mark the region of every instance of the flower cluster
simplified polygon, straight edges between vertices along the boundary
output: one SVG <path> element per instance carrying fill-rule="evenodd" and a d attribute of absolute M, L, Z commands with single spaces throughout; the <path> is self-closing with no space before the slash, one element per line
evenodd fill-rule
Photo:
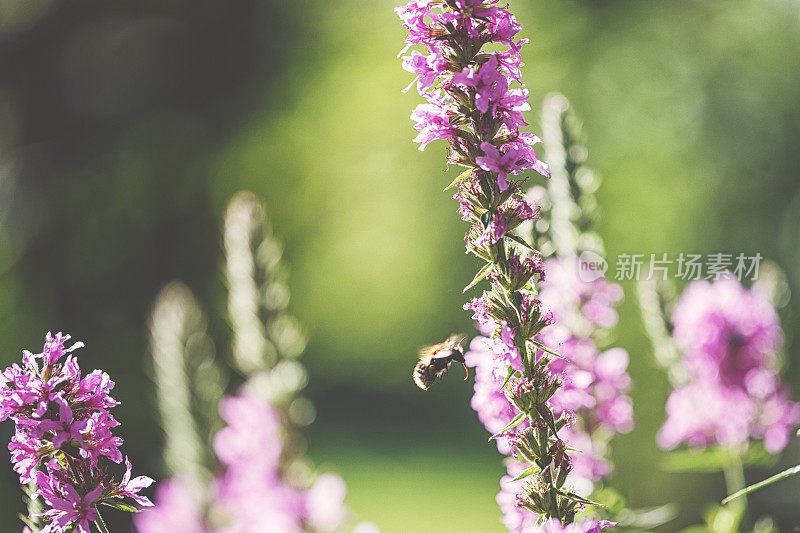
<path fill-rule="evenodd" d="M 492 173 L 498 189 L 504 192 L 509 186 L 507 176 L 530 168 L 546 175 L 546 166 L 538 160 L 533 146 L 540 141 L 535 135 L 519 132 L 520 127 L 527 126 L 522 113 L 529 110 L 528 92 L 521 83 L 521 68 L 520 48 L 528 40 L 515 38 L 522 27 L 511 12 L 496 6 L 497 0 L 417 0 L 395 10 L 409 33 L 401 55 L 414 46 L 421 45 L 426 53 L 415 50 L 403 57 L 403 68 L 415 74 L 417 89 L 427 102 L 418 105 L 411 116 L 419 133 L 415 140 L 421 149 L 434 140 L 449 140 L 451 148 L 450 162 L 476 169 L 475 175 Z M 489 53 L 481 50 L 488 42 L 507 46 L 505 51 Z M 510 87 L 515 81 L 519 87 Z"/>
<path fill-rule="evenodd" d="M 538 159 L 533 146 L 540 141 L 534 134 L 519 131 L 526 123 L 522 113 L 530 109 L 527 89 L 521 84 L 521 48 L 528 40 L 516 38 L 522 27 L 508 10 L 497 5 L 497 0 L 415 0 L 395 10 L 409 33 L 401 56 L 415 46 L 422 48 L 403 57 L 403 68 L 417 75 L 416 86 L 426 102 L 419 105 L 412 114 L 421 149 L 434 140 L 449 141 L 448 162 L 467 169 L 452 183 L 462 219 L 471 225 L 465 237 L 466 250 L 486 262 L 467 289 L 486 279 L 491 281 L 491 289 L 466 305 L 487 337 L 477 338 L 466 356 L 467 364 L 476 368 L 475 394 L 472 403 L 483 423 L 497 436 L 501 449 L 531 463 L 524 474 L 536 479 L 515 500 L 514 506 L 533 520 L 553 519 L 555 524 L 571 524 L 583 503 L 564 483 L 573 466 L 560 431 L 573 422 L 572 413 L 554 411 L 552 400 L 563 384 L 550 367 L 552 353 L 536 337 L 553 321 L 536 297 L 536 286 L 544 280 L 544 268 L 538 254 L 522 239 L 511 232 L 521 224 L 538 217 L 538 210 L 526 202 L 519 183 L 509 178 L 529 169 L 548 176 L 547 167 Z M 494 45 L 491 52 L 482 50 L 486 44 Z M 528 439 L 523 447 L 521 434 Z"/>
<path fill-rule="evenodd" d="M 131 479 L 131 463 L 125 458 L 127 469 L 121 480 L 117 482 L 109 475 L 107 461 L 122 463 L 123 456 L 119 449 L 123 441 L 111 431 L 120 424 L 109 411 L 119 403 L 109 395 L 115 384 L 104 371 L 96 370 L 83 377 L 76 357 L 70 353 L 83 346 L 80 342 L 65 348 L 70 336 L 59 333 L 54 336 L 48 333 L 42 353 L 23 352 L 23 365 L 14 364 L 3 372 L 0 388 L 0 420 L 12 419 L 16 430 L 9 445 L 13 466 L 23 484 L 34 482 L 38 488 L 36 492 L 49 507 L 38 517 L 48 523 L 45 529 L 52 533 L 72 531 L 89 533 L 89 523 L 100 520 L 97 508 L 100 503 L 126 510 L 153 505 L 140 492 L 154 481 L 144 475 Z"/>
<path fill-rule="evenodd" d="M 220 405 L 220 413 L 227 426 L 218 432 L 214 440 L 214 449 L 222 467 L 213 484 L 213 497 L 206 510 L 187 484 L 174 479 L 158 488 L 156 508 L 136 516 L 136 528 L 143 533 L 154 533 L 168 530 L 178 533 L 212 532 L 241 533 L 269 531 L 294 532 L 300 533 L 305 531 L 328 532 L 337 530 L 348 516 L 344 503 L 346 489 L 343 481 L 335 474 L 324 474 L 318 477 L 310 488 L 301 488 L 287 481 L 282 471 L 281 457 L 283 453 L 280 416 L 274 408 L 264 401 L 251 395 L 244 394 L 223 399 Z"/>
<path fill-rule="evenodd" d="M 670 450 L 684 441 L 693 447 L 702 448 L 715 444 L 730 447 L 745 443 L 750 439 L 763 440 L 767 450 L 775 454 L 786 446 L 793 430 L 800 422 L 800 405 L 791 401 L 788 389 L 782 385 L 777 369 L 778 357 L 782 348 L 783 338 L 778 317 L 765 295 L 756 290 L 747 290 L 733 276 L 712 282 L 700 281 L 692 283 L 684 292 L 673 313 L 673 340 L 683 353 L 682 364 L 690 377 L 689 382 L 678 387 L 671 393 L 666 406 L 668 417 L 658 435 L 659 446 Z"/>

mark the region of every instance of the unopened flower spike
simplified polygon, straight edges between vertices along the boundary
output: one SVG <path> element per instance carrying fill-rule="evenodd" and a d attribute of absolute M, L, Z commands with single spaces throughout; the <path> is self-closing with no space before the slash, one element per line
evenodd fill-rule
<path fill-rule="evenodd" d="M 340 531 L 377 532 L 370 523 L 357 523 L 345 505 L 346 485 L 340 477 L 330 472 L 317 475 L 312 471 L 309 459 L 301 454 L 302 428 L 314 420 L 313 404 L 299 394 L 306 384 L 307 374 L 299 359 L 306 341 L 297 321 L 286 311 L 289 301 L 288 272 L 282 260 L 283 246 L 273 233 L 261 202 L 251 193 L 239 192 L 231 199 L 225 216 L 224 235 L 229 320 L 233 330 L 231 367 L 245 378 L 233 396 L 224 395 L 228 372 L 214 356 L 212 339 L 208 336 L 199 304 L 187 288 L 175 282 L 163 289 L 154 309 L 151 327 L 158 393 L 169 450 L 192 450 L 191 457 L 167 453 L 172 478 L 159 485 L 155 508 L 136 516 L 135 525 L 140 533 L 175 531 L 196 533 L 251 532 L 307 533 Z M 196 418 L 193 398 L 203 399 L 202 406 L 213 406 L 213 411 Z M 202 454 L 207 439 L 213 441 L 213 454 Z M 179 433 L 169 426 L 173 422 L 184 422 Z M 209 347 L 204 353 L 197 349 L 196 344 Z"/>

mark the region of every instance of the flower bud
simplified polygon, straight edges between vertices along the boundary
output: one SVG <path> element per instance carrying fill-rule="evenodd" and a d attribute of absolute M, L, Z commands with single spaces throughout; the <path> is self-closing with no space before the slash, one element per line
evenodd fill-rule
<path fill-rule="evenodd" d="M 539 282 L 543 280 L 544 274 L 541 261 L 538 255 L 533 257 L 523 259 L 516 253 L 512 253 L 509 257 L 498 262 L 498 269 L 500 276 L 498 281 L 502 284 L 507 291 L 511 293 L 523 289 L 535 277 L 535 281 Z"/>
<path fill-rule="evenodd" d="M 510 444 L 514 453 L 514 457 L 531 463 L 535 463 L 541 454 L 541 446 L 537 440 L 535 428 L 528 428 L 519 432 L 510 439 Z"/>

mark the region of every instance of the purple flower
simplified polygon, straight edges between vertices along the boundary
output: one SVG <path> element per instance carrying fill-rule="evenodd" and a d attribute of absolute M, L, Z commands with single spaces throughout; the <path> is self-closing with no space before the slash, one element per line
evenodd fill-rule
<path fill-rule="evenodd" d="M 734 446 L 745 443 L 750 439 L 763 439 L 768 452 L 777 453 L 785 447 L 793 430 L 800 424 L 800 404 L 791 401 L 788 391 L 781 383 L 777 365 L 783 337 L 777 315 L 764 295 L 754 290 L 748 291 L 734 278 L 723 278 L 711 283 L 698 280 L 687 287 L 673 313 L 674 330 L 673 335 L 676 345 L 684 350 L 682 363 L 690 378 L 688 383 L 677 388 L 671 393 L 666 405 L 667 419 L 658 434 L 658 443 L 662 448 L 673 449 L 683 442 L 698 449 L 713 445 Z"/>
<path fill-rule="evenodd" d="M 516 461 L 512 461 L 508 463 L 508 474 L 503 476 L 500 481 L 501 491 L 496 495 L 496 500 L 503 515 L 501 521 L 510 533 L 519 533 L 536 530 L 539 517 L 527 510 L 517 505 L 517 495 L 522 492 L 525 486 L 525 480 L 512 480 L 518 475 L 524 471 L 526 467 L 523 463 Z"/>
<path fill-rule="evenodd" d="M 544 281 L 544 269 L 540 257 L 537 255 L 532 257 L 522 258 L 518 253 L 514 253 L 498 263 L 497 268 L 498 272 L 493 272 L 487 276 L 492 279 L 504 278 L 508 284 L 516 288 L 522 288 L 532 279 L 537 282 Z"/>
<path fill-rule="evenodd" d="M 40 459 L 38 452 L 39 446 L 38 441 L 31 438 L 23 432 L 15 434 L 8 446 L 11 456 L 14 471 L 20 475 L 20 482 L 24 484 L 32 481 Z"/>
<path fill-rule="evenodd" d="M 139 494 L 140 491 L 150 486 L 155 481 L 151 478 L 146 476 L 141 476 L 131 479 L 132 470 L 132 466 L 127 457 L 125 459 L 126 471 L 121 482 L 114 492 L 115 495 L 131 498 L 142 507 L 149 507 L 153 505 L 149 498 Z"/>
<path fill-rule="evenodd" d="M 110 396 L 111 391 L 115 386 L 115 382 L 111 380 L 108 374 L 100 370 L 95 370 L 78 382 L 72 392 L 72 399 L 75 403 L 79 403 L 87 408 L 103 410 L 112 408 L 120 404 Z"/>
<path fill-rule="evenodd" d="M 227 468 L 253 475 L 276 474 L 282 448 L 282 441 L 279 433 L 280 421 L 277 411 L 267 403 L 252 396 L 236 396 L 223 399 L 220 403 L 220 413 L 227 426 L 218 432 L 214 440 L 214 449 L 219 459 Z"/>
<path fill-rule="evenodd" d="M 509 89 L 507 93 L 501 96 L 497 104 L 497 111 L 506 127 L 511 131 L 516 131 L 521 127 L 529 125 L 524 119 L 523 112 L 530 111 L 531 109 L 528 99 L 528 90 L 523 88 Z"/>
<path fill-rule="evenodd" d="M 86 420 L 74 420 L 73 416 L 73 412 L 69 405 L 61 396 L 57 396 L 54 400 L 59 409 L 59 416 L 57 421 L 49 420 L 44 420 L 38 425 L 34 434 L 41 438 L 46 432 L 54 432 L 51 441 L 55 448 L 61 448 L 64 443 L 72 439 L 80 443 L 82 440 L 81 432 L 85 430 L 88 424 Z"/>
<path fill-rule="evenodd" d="M 561 374 L 563 384 L 550 401 L 555 414 L 573 412 L 581 424 L 565 428 L 563 438 L 571 446 L 582 450 L 581 454 L 574 454 L 572 476 L 596 481 L 608 475 L 611 470 L 609 461 L 604 457 L 607 441 L 618 433 L 627 433 L 633 429 L 633 413 L 632 402 L 626 394 L 632 383 L 627 371 L 629 360 L 627 352 L 620 348 L 600 350 L 595 339 L 605 328 L 613 327 L 618 319 L 614 306 L 623 298 L 620 286 L 601 278 L 586 282 L 580 279 L 577 258 L 556 258 L 545 261 L 544 268 L 549 276 L 542 284 L 539 296 L 543 307 L 552 313 L 555 324 L 544 329 L 538 338 L 545 345 L 557 350 L 569 360 L 557 359 L 550 364 L 553 371 Z"/>
<path fill-rule="evenodd" d="M 498 71 L 498 59 L 493 53 L 479 69 L 472 67 L 465 67 L 461 72 L 454 75 L 451 80 L 452 84 L 475 88 L 475 107 L 483 113 L 488 113 L 491 107 L 494 115 L 494 108 L 509 89 L 507 78 Z"/>
<path fill-rule="evenodd" d="M 547 280 L 543 283 L 540 297 L 544 307 L 552 311 L 557 322 L 564 322 L 569 329 L 586 334 L 596 327 L 603 328 L 611 328 L 617 323 L 617 314 L 614 308 L 620 301 L 623 295 L 621 287 L 601 277 L 591 281 L 584 281 L 579 276 L 579 264 L 577 258 L 554 258 L 546 261 L 544 267 L 548 274 Z"/>
<path fill-rule="evenodd" d="M 534 146 L 538 142 L 538 137 L 532 134 L 520 133 L 515 140 L 510 141 L 506 146 L 510 147 L 509 150 L 516 149 L 517 159 L 516 163 L 519 170 L 527 170 L 531 169 L 546 177 L 550 176 L 547 164 L 539 160 L 535 151 Z"/>
<path fill-rule="evenodd" d="M 254 532 L 272 529 L 289 533 L 302 532 L 302 519 L 307 514 L 304 494 L 299 490 L 282 482 L 279 471 L 279 463 L 282 450 L 279 415 L 275 409 L 262 400 L 252 396 L 242 395 L 223 399 L 220 405 L 220 413 L 228 426 L 219 431 L 214 440 L 214 450 L 226 470 L 216 481 L 217 505 L 223 513 L 234 518 L 238 526 L 231 531 Z"/>
<path fill-rule="evenodd" d="M 518 51 L 517 44 L 514 40 L 515 36 L 522 30 L 522 25 L 519 23 L 514 15 L 506 10 L 500 9 L 501 10 L 494 9 L 492 13 L 491 21 L 489 27 L 489 31 L 491 31 L 493 40 L 509 46 Z"/>
<path fill-rule="evenodd" d="M 400 18 L 404 27 L 409 31 L 406 41 L 407 45 L 426 43 L 430 43 L 430 29 L 425 20 L 433 15 L 428 6 L 432 0 L 414 0 L 403 6 L 395 8 L 395 12 Z M 401 54 L 405 51 L 401 51 Z"/>
<path fill-rule="evenodd" d="M 76 342 L 69 348 L 64 348 L 64 344 L 71 339 L 71 335 L 65 335 L 59 332 L 54 337 L 48 331 L 43 351 L 41 355 L 42 360 L 45 365 L 51 365 L 55 363 L 66 354 L 84 346 L 82 342 Z"/>
<path fill-rule="evenodd" d="M 508 223 L 509 230 L 515 228 L 524 221 L 532 220 L 538 218 L 540 210 L 539 207 L 533 206 L 523 199 L 513 196 L 503 205 L 504 215 Z"/>
<path fill-rule="evenodd" d="M 658 445 L 665 449 L 673 449 L 683 442 L 694 448 L 704 448 L 714 444 L 729 447 L 746 443 L 749 438 L 764 439 L 767 450 L 774 454 L 781 451 L 787 444 L 792 431 L 800 420 L 800 407 L 788 399 L 788 393 L 782 390 L 763 401 L 758 401 L 742 389 L 730 387 L 720 387 L 718 383 L 704 380 L 698 380 L 671 392 L 666 407 L 668 417 L 658 434 Z"/>
<path fill-rule="evenodd" d="M 48 523 L 43 532 L 54 533 L 64 531 L 70 527 L 74 527 L 73 531 L 83 533 L 90 533 L 90 522 L 97 520 L 97 511 L 93 506 L 103 492 L 103 488 L 100 484 L 82 497 L 74 486 L 68 483 L 63 484 L 42 472 L 37 472 L 36 481 L 38 488 L 37 493 L 52 508 L 41 514 Z"/>
<path fill-rule="evenodd" d="M 284 479 L 281 461 L 283 449 L 281 420 L 278 411 L 260 398 L 241 392 L 236 396 L 224 398 L 220 403 L 220 413 L 227 426 L 218 432 L 214 440 L 214 450 L 223 467 L 213 482 L 207 498 L 209 517 L 213 517 L 225 526 L 213 530 L 220 533 L 257 533 L 263 531 L 277 531 L 289 533 L 301 533 L 310 529 L 323 533 L 337 530 L 348 516 L 344 503 L 346 488 L 341 478 L 332 474 L 322 474 L 307 491 Z M 204 533 L 212 530 L 207 524 L 199 500 L 189 493 L 187 485 L 177 480 L 171 480 L 159 486 L 155 506 L 139 515 L 134 522 L 140 533 L 159 533 L 163 531 L 174 531 L 178 533 Z"/>
<path fill-rule="evenodd" d="M 419 76 L 418 88 L 427 102 L 412 114 L 421 147 L 435 139 L 449 140 L 448 162 L 468 169 L 454 196 L 459 202 L 459 213 L 471 226 L 465 237 L 466 250 L 487 262 L 484 277 L 491 281 L 493 289 L 464 307 L 472 310 L 482 332 L 491 336 L 474 340 L 464 360 L 475 369 L 476 379 L 472 405 L 482 422 L 494 435 L 524 410 L 524 421 L 495 440 L 501 452 L 510 454 L 512 438 L 520 447 L 530 423 L 551 434 L 553 413 L 542 405 L 561 385 L 561 380 L 549 372 L 548 367 L 521 357 L 528 352 L 528 342 L 552 321 L 552 314 L 543 311 L 541 302 L 535 298 L 535 285 L 543 280 L 544 273 L 538 253 L 525 258 L 509 233 L 523 222 L 535 218 L 538 213 L 522 199 L 517 184 L 508 184 L 508 175 L 532 168 L 547 176 L 547 166 L 539 161 L 532 146 L 539 140 L 532 134 L 519 132 L 519 128 L 527 124 L 522 113 L 529 110 L 528 92 L 521 83 L 520 48 L 527 40 L 515 40 L 521 26 L 512 14 L 496 5 L 498 0 L 448 0 L 444 2 L 412 2 L 396 10 L 408 30 L 407 45 L 422 44 L 427 50 L 404 58 L 404 66 Z M 526 390 L 503 391 L 509 373 L 523 373 L 531 378 Z M 563 482 L 562 470 L 571 468 L 568 456 L 557 435 L 549 435 L 557 447 L 559 488 Z M 531 500 L 525 512 L 550 514 L 542 500 Z M 557 514 L 571 520 L 580 505 L 575 500 Z M 539 445 L 519 453 L 528 460 L 543 453 Z M 484 44 L 508 47 L 484 50 Z M 510 82 L 519 82 L 519 87 L 510 88 Z M 561 412 L 557 416 L 571 418 L 570 414 Z M 525 519 L 536 522 L 534 514 Z"/>
<path fill-rule="evenodd" d="M 168 480 L 159 484 L 156 494 L 157 506 L 134 516 L 134 523 L 139 533 L 162 533 L 167 531 L 171 533 L 206 533 L 210 531 L 205 525 L 199 504 L 184 484 L 177 480 Z"/>
<path fill-rule="evenodd" d="M 436 82 L 437 78 L 443 74 L 447 68 L 447 62 L 437 54 L 433 53 L 427 56 L 422 54 L 417 51 L 413 51 L 411 55 L 403 57 L 403 68 L 408 71 L 418 75 L 402 92 L 407 92 L 416 81 L 418 90 L 421 94 Z"/>
<path fill-rule="evenodd" d="M 446 111 L 442 107 L 428 103 L 418 104 L 416 109 L 412 112 L 411 117 L 417 124 L 414 127 L 420 132 L 413 141 L 420 143 L 419 150 L 423 150 L 430 143 L 435 140 L 452 138 L 455 134 L 455 129 L 450 124 L 450 120 Z"/>
<path fill-rule="evenodd" d="M 577 277 L 577 261 L 550 259 L 544 265 L 549 277 L 541 286 L 540 301 L 529 295 L 522 297 L 522 315 L 538 315 L 546 307 L 560 321 L 543 329 L 538 338 L 545 345 L 556 349 L 571 360 L 555 359 L 550 365 L 551 371 L 560 376 L 563 383 L 549 402 L 555 415 L 574 413 L 579 420 L 586 421 L 594 429 L 591 434 L 577 424 L 563 429 L 559 435 L 569 445 L 583 451 L 573 456 L 571 479 L 575 482 L 579 478 L 597 481 L 611 472 L 609 461 L 604 457 L 607 439 L 617 433 L 631 431 L 633 423 L 632 400 L 624 393 L 630 388 L 631 380 L 627 373 L 628 354 L 619 347 L 600 351 L 591 337 L 600 326 L 594 313 L 586 314 L 586 303 L 593 302 L 604 309 L 603 316 L 613 312 L 613 320 L 599 320 L 607 327 L 616 322 L 616 314 L 612 307 L 622 298 L 621 288 L 601 278 L 587 284 Z M 518 412 L 499 387 L 505 379 L 509 363 L 515 369 L 522 369 L 521 357 L 513 347 L 513 332 L 505 325 L 499 339 L 476 337 L 465 356 L 468 366 L 475 368 L 475 391 L 471 404 L 487 429 L 492 435 L 505 427 Z M 481 330 L 491 333 L 497 326 L 488 315 L 491 306 L 485 297 L 473 299 L 466 307 L 473 310 Z M 507 455 L 512 452 L 506 439 L 497 439 L 498 450 Z"/>
<path fill-rule="evenodd" d="M 495 434 L 508 425 L 519 412 L 500 388 L 505 380 L 509 365 L 518 370 L 522 369 L 521 357 L 512 343 L 511 347 L 501 339 L 495 339 L 484 337 L 476 337 L 471 341 L 470 350 L 464 355 L 467 366 L 475 369 L 475 384 L 471 405 L 490 434 Z M 496 439 L 495 442 L 500 452 L 507 455 L 511 453 L 511 447 L 507 439 Z M 516 427 L 519 431 L 527 426 L 526 422 Z M 508 341 L 510 331 L 505 327 L 505 337 Z"/>
<path fill-rule="evenodd" d="M 687 287 L 673 313 L 675 343 L 684 350 L 684 360 L 693 375 L 699 378 L 719 379 L 725 385 L 741 386 L 750 370 L 774 366 L 778 354 L 782 347 L 783 336 L 777 315 L 767 299 L 761 293 L 746 290 L 735 278 L 722 279 L 712 283 L 698 281 Z"/>
<path fill-rule="evenodd" d="M 617 523 L 596 519 L 586 519 L 564 526 L 557 520 L 548 520 L 539 524 L 539 517 L 518 505 L 519 500 L 518 496 L 529 482 L 525 479 L 514 481 L 514 477 L 520 474 L 528 466 L 516 461 L 510 461 L 508 465 L 508 473 L 501 479 L 500 484 L 501 489 L 496 498 L 498 504 L 503 514 L 502 521 L 509 531 L 513 533 L 601 533 L 604 528 L 614 527 Z"/>
<path fill-rule="evenodd" d="M 478 298 L 472 298 L 468 303 L 464 305 L 464 309 L 474 311 L 473 319 L 477 321 L 479 328 L 482 327 L 488 326 L 491 320 L 488 314 L 491 308 L 491 305 L 485 296 Z M 492 328 L 486 328 L 488 334 Z"/>
<path fill-rule="evenodd" d="M 749 422 L 754 417 L 753 404 L 742 391 L 724 390 L 710 383 L 697 382 L 677 389 L 671 393 L 666 406 L 668 418 L 658 433 L 658 445 L 665 449 L 673 449 L 683 442 L 687 442 L 692 448 L 704 448 L 714 443 L 732 447 L 746 442 L 749 436 Z"/>
<path fill-rule="evenodd" d="M 344 503 L 346 492 L 346 485 L 340 477 L 334 474 L 327 473 L 320 476 L 308 492 L 306 496 L 308 515 L 307 521 L 313 526 L 315 531 L 327 532 L 336 530 L 343 522 L 347 516 L 347 512 Z"/>
<path fill-rule="evenodd" d="M 519 149 L 515 146 L 511 146 L 505 153 L 501 153 L 494 145 L 488 142 L 482 142 L 480 148 L 484 151 L 485 155 L 476 157 L 476 163 L 484 170 L 497 173 L 497 181 L 499 188 L 503 191 L 508 188 L 507 177 L 507 173 L 515 173 L 519 168 L 517 163 L 521 156 Z"/>

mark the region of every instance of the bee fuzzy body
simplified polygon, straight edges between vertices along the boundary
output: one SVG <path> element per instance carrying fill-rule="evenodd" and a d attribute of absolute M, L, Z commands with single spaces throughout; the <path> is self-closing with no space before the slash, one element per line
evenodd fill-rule
<path fill-rule="evenodd" d="M 439 379 L 445 375 L 453 362 L 461 363 L 467 371 L 464 357 L 462 344 L 465 338 L 463 335 L 451 335 L 447 340 L 441 343 L 427 347 L 421 350 L 419 360 L 415 366 L 412 375 L 414 381 L 419 388 L 427 390 Z"/>

